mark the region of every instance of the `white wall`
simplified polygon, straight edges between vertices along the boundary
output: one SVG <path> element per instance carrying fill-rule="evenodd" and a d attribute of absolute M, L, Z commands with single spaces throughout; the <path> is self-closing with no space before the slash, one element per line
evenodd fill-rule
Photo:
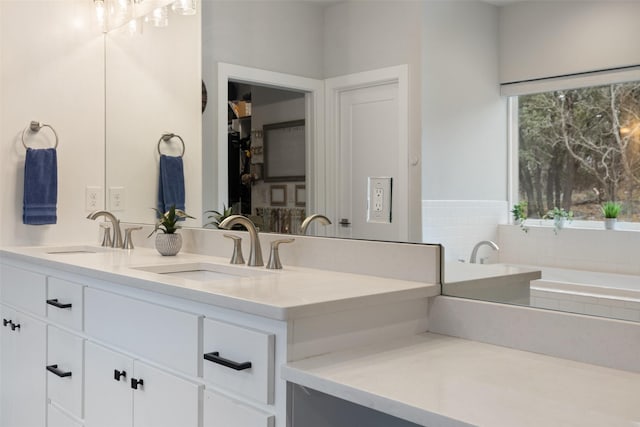
<path fill-rule="evenodd" d="M 422 64 L 422 154 L 423 242 L 441 242 L 445 247 L 446 260 L 467 259 L 474 244 L 481 240 L 497 240 L 496 224 L 506 221 L 507 191 L 507 120 L 506 100 L 500 97 L 498 79 L 498 8 L 488 4 L 473 2 L 429 2 L 424 5 Z"/>
<path fill-rule="evenodd" d="M 107 209 L 113 211 L 121 220 L 130 222 L 153 223 L 155 219 L 153 208 L 157 206 L 159 156 L 158 151 L 158 141 L 164 132 L 176 133 L 184 139 L 186 153 L 183 157 L 185 186 L 185 210 L 197 220 L 188 220 L 186 224 L 202 225 L 202 185 L 201 90 L 200 77 L 201 59 L 200 44 L 195 42 L 200 39 L 200 16 L 179 16 L 170 11 L 168 27 L 157 28 L 145 23 L 141 34 L 129 35 L 126 26 L 106 34 L 105 52 L 106 62 L 106 177 Z M 116 210 L 110 205 L 108 194 L 111 187 L 124 188 L 125 197 L 124 210 Z M 169 155 L 180 155 L 182 147 L 179 139 L 175 138 L 168 143 L 161 142 L 161 153 Z"/>
<path fill-rule="evenodd" d="M 1 64 L 0 87 L 0 158 L 4 164 L 0 171 L 0 217 L 0 245 L 30 245 L 73 242 L 95 242 L 98 238 L 96 223 L 85 218 L 85 187 L 89 185 L 102 187 L 104 182 L 104 79 L 103 38 L 94 21 L 93 3 L 85 0 L 47 1 L 1 0 L 0 5 L 0 60 Z M 58 161 L 57 225 L 29 226 L 22 224 L 23 175 L 25 151 L 20 140 L 21 133 L 32 119 L 51 124 L 59 134 Z M 45 128 L 42 135 L 50 135 Z"/>
<path fill-rule="evenodd" d="M 626 1 L 550 1 L 538 2 L 528 1 L 504 6 L 500 8 L 500 79 L 502 83 L 620 67 L 640 64 L 640 26 L 637 21 L 640 14 L 640 2 Z"/>

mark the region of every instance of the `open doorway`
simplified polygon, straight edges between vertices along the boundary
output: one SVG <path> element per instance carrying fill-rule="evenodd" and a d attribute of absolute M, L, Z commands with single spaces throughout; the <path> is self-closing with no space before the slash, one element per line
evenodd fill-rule
<path fill-rule="evenodd" d="M 228 124 L 227 131 L 228 161 L 227 177 L 228 181 L 228 203 L 234 214 L 241 214 L 250 217 L 262 231 L 297 234 L 302 220 L 305 216 L 306 199 L 305 195 L 306 161 L 305 121 L 306 115 L 304 92 L 228 80 Z"/>
<path fill-rule="evenodd" d="M 230 64 L 218 63 L 218 206 L 232 206 L 234 212 L 249 216 L 263 231 L 297 234 L 301 222 L 306 213 L 324 208 L 325 157 L 322 142 L 323 138 L 324 86 L 322 81 L 313 79 Z"/>

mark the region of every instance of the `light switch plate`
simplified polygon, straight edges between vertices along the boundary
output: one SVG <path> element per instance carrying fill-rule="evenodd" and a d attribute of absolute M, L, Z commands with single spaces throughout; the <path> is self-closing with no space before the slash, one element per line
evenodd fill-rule
<path fill-rule="evenodd" d="M 100 209 L 102 206 L 103 200 L 102 202 L 103 196 L 102 187 L 96 186 L 87 186 L 85 190 L 85 207 L 86 211 L 92 211 Z"/>
<path fill-rule="evenodd" d="M 109 210 L 113 212 L 114 211 L 121 211 L 125 209 L 125 191 L 124 187 L 109 187 Z"/>
<path fill-rule="evenodd" d="M 367 222 L 372 223 L 383 223 L 390 224 L 392 221 L 392 212 L 391 208 L 392 204 L 392 177 L 368 177 L 368 195 L 367 218 Z"/>

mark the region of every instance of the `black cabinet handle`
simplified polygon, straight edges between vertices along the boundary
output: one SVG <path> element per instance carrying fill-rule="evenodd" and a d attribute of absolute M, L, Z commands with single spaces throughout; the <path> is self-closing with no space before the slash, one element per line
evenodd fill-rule
<path fill-rule="evenodd" d="M 116 369 L 114 369 L 114 380 L 119 381 L 120 381 L 121 377 L 126 379 L 126 371 L 122 370 L 123 371 L 119 371 Z"/>
<path fill-rule="evenodd" d="M 70 377 L 72 376 L 72 372 L 64 372 L 59 370 L 57 364 L 53 364 L 55 365 L 50 365 L 45 368 L 50 372 L 51 372 L 57 376 L 62 378 L 66 377 Z"/>
<path fill-rule="evenodd" d="M 236 362 L 223 358 L 219 356 L 219 352 L 213 352 L 204 354 L 204 359 L 224 366 L 238 371 L 247 369 L 251 368 L 252 364 L 251 362 Z"/>
<path fill-rule="evenodd" d="M 131 378 L 131 382 L 130 382 L 132 390 L 133 389 L 138 389 L 138 386 L 144 386 L 144 382 L 143 379 L 139 379 Z"/>
<path fill-rule="evenodd" d="M 12 332 L 13 331 L 17 330 L 15 329 L 20 329 L 21 325 L 19 324 L 14 324 L 13 322 L 9 321 Z"/>
<path fill-rule="evenodd" d="M 72 304 L 70 303 L 60 303 L 59 304 L 58 299 L 50 299 L 46 301 L 46 303 L 60 309 L 67 309 L 72 307 Z"/>
<path fill-rule="evenodd" d="M 13 324 L 11 320 L 8 320 L 3 318 L 3 325 L 5 328 L 8 324 L 11 325 Z"/>

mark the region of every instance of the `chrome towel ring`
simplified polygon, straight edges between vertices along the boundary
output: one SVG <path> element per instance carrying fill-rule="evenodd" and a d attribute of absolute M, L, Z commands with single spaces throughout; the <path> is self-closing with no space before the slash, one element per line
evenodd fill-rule
<path fill-rule="evenodd" d="M 26 127 L 22 133 L 22 143 L 25 149 L 29 148 L 25 142 L 25 138 L 27 131 L 31 131 L 33 133 L 39 132 L 42 128 L 47 127 L 52 131 L 55 137 L 55 144 L 53 148 L 56 149 L 58 145 L 59 140 L 58 135 L 55 130 L 51 125 L 42 123 L 35 121 L 31 121 L 28 127 Z"/>
<path fill-rule="evenodd" d="M 161 136 L 158 142 L 158 146 L 157 147 L 159 155 L 162 155 L 160 148 L 161 142 L 165 141 L 163 142 L 169 143 L 172 138 L 178 138 L 180 141 L 182 145 L 182 152 L 179 157 L 183 157 L 185 152 L 185 145 L 184 141 L 180 135 L 173 133 L 166 133 Z"/>

